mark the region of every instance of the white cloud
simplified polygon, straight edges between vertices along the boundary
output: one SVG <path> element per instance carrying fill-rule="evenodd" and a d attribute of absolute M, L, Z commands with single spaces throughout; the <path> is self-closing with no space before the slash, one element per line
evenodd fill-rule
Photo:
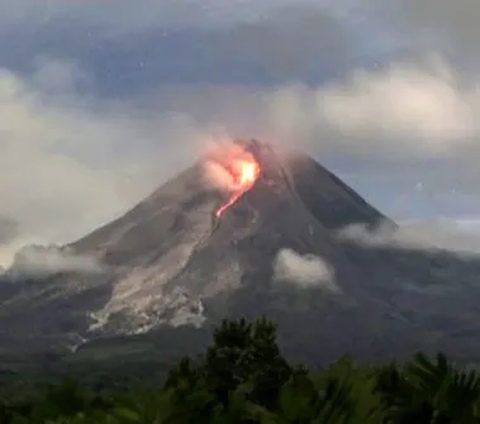
<path fill-rule="evenodd" d="M 197 121 L 223 126 L 227 133 L 239 134 L 243 137 L 255 136 L 304 147 L 319 157 L 340 153 L 384 160 L 388 162 L 421 158 L 453 159 L 475 161 L 479 150 L 480 123 L 477 118 L 480 114 L 480 75 L 472 82 L 465 81 L 449 63 L 438 55 L 430 54 L 421 61 L 410 60 L 394 62 L 388 67 L 369 71 L 361 69 L 354 70 L 344 79 L 315 87 L 297 84 L 267 88 L 254 88 L 238 86 L 201 86 L 177 87 L 167 92 L 166 99 Z M 207 106 L 203 100 L 208 97 L 209 101 Z"/>
<path fill-rule="evenodd" d="M 480 235 L 469 231 L 460 223 L 450 220 L 430 220 L 428 221 L 415 221 L 401 224 L 396 230 L 387 224 L 381 225 L 371 230 L 360 224 L 354 224 L 341 230 L 338 235 L 340 239 L 352 241 L 368 247 L 392 247 L 400 249 L 412 249 L 432 251 L 448 251 L 463 255 L 480 255 Z"/>
<path fill-rule="evenodd" d="M 290 249 L 281 249 L 278 253 L 273 265 L 273 277 L 275 281 L 293 284 L 306 288 L 311 287 L 324 287 L 330 290 L 337 291 L 340 289 L 334 284 L 334 272 L 331 266 L 326 262 L 320 258 L 314 255 L 301 255 Z"/>
<path fill-rule="evenodd" d="M 455 73 L 450 66 L 435 56 L 430 56 L 423 64 L 404 62 L 394 63 L 388 68 L 370 72 L 356 71 L 347 80 L 313 90 L 300 86 L 285 88 L 276 93 L 271 102 L 271 121 L 280 124 L 278 129 L 285 138 L 301 138 L 309 142 L 312 147 L 321 143 L 326 152 L 331 149 L 395 160 L 421 156 L 445 157 L 456 155 L 466 150 L 464 158 L 469 158 L 472 149 L 478 149 L 477 138 L 480 134 L 480 125 L 477 118 L 480 113 L 480 87 L 478 83 L 466 84 Z"/>
<path fill-rule="evenodd" d="M 25 246 L 16 253 L 11 267 L 6 270 L 14 275 L 43 276 L 51 274 L 66 272 L 95 273 L 100 273 L 103 269 L 102 265 L 94 257 L 82 255 L 76 255 L 63 248 L 55 246 L 39 246 L 32 245 L 30 246 Z"/>
<path fill-rule="evenodd" d="M 32 77 L 25 78 L 6 70 L 0 70 L 0 181 L 0 215 L 18 223 L 16 239 L 11 241 L 11 251 L 25 243 L 66 242 L 82 235 L 127 209 L 171 175 L 176 173 L 196 157 L 202 134 L 195 124 L 188 119 L 178 119 L 178 114 L 149 115 L 149 111 L 140 111 L 127 103 L 119 104 L 104 102 L 94 97 L 83 96 L 75 91 L 77 76 L 82 75 L 73 64 L 53 61 L 43 62 Z M 3 263 L 12 253 L 3 245 L 2 251 Z M 174 149 L 165 149 L 165 139 Z M 55 85 L 61 75 L 61 84 Z"/>
<path fill-rule="evenodd" d="M 61 243 L 75 239 L 126 210 L 169 177 L 177 173 L 192 162 L 211 135 L 218 132 L 241 137 L 256 137 L 305 147 L 319 159 L 339 152 L 391 162 L 414 157 L 437 157 L 464 160 L 458 173 L 476 179 L 479 125 L 475 116 L 480 116 L 480 92 L 475 84 L 467 85 L 442 61 L 427 61 L 428 66 L 409 63 L 394 64 L 388 69 L 371 72 L 358 72 L 344 82 L 314 88 L 295 86 L 259 90 L 238 86 L 184 86 L 163 88 L 141 103 L 104 101 L 95 96 L 95 82 L 74 63 L 41 58 L 33 75 L 22 76 L 5 69 L 0 70 L 0 149 L 0 215 L 18 222 L 16 237 L 10 247 L 17 248 L 24 243 Z M 0 254 L 4 264 L 9 254 L 3 245 Z M 79 91 L 85 83 L 91 89 L 81 95 Z"/>

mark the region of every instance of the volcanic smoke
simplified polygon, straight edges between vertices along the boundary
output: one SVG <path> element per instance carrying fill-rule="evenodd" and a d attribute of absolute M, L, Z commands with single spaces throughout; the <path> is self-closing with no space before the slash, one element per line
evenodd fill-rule
<path fill-rule="evenodd" d="M 237 144 L 231 143 L 221 146 L 216 145 L 214 149 L 210 152 L 206 167 L 209 179 L 216 185 L 225 190 L 231 192 L 230 199 L 216 210 L 216 216 L 221 217 L 224 212 L 241 198 L 241 196 L 251 189 L 259 177 L 261 170 L 259 164 L 253 155 Z"/>

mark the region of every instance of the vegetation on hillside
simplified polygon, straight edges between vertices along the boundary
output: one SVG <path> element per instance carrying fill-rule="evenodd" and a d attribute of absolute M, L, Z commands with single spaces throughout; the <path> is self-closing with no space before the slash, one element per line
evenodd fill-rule
<path fill-rule="evenodd" d="M 419 423 L 438 424 L 457 423 L 461 424 L 480 423 L 480 377 L 477 372 L 460 369 L 441 354 L 432 360 L 419 352 L 403 367 L 393 363 L 386 365 L 360 365 L 345 356 L 324 370 L 311 370 L 301 366 L 289 364 L 280 353 L 276 340 L 276 327 L 265 318 L 252 322 L 244 320 L 223 322 L 216 330 L 212 344 L 201 357 L 193 359 L 187 358 L 171 369 L 165 383 L 158 388 L 134 387 L 122 392 L 91 392 L 70 378 L 41 392 L 23 397 L 17 394 L 10 400 L 2 399 L 0 407 L 0 423 L 91 424 L 95 423 L 118 424 L 311 424 L 377 424 L 384 423 L 401 424 Z"/>

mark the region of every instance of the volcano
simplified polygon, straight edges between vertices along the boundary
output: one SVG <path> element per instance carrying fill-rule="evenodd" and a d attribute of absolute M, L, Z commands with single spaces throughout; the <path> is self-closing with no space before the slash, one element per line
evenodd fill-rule
<path fill-rule="evenodd" d="M 229 303 L 233 294 L 248 288 L 253 293 L 265 286 L 275 290 L 274 264 L 280 251 L 286 249 L 299 255 L 316 255 L 333 268 L 354 274 L 358 273 L 335 242 L 333 231 L 352 222 L 359 222 L 372 226 L 387 219 L 309 157 L 298 154 L 283 154 L 264 143 L 238 141 L 232 145 L 218 149 L 162 187 L 118 220 L 89 235 L 71 246 L 77 253 L 94 255 L 115 272 L 112 296 L 102 309 L 92 315 L 98 322 L 89 328 L 110 332 L 130 332 L 147 331 L 160 323 L 201 325 L 208 315 L 218 317 L 246 313 Z M 215 165 L 220 166 L 215 172 L 210 168 Z M 178 305 L 168 314 L 171 305 Z"/>
<path fill-rule="evenodd" d="M 161 335 L 164 329 L 208 329 L 224 317 L 255 317 L 266 315 L 278 323 L 282 346 L 289 355 L 312 362 L 323 363 L 346 353 L 362 358 L 386 358 L 412 354 L 416 350 L 441 350 L 472 359 L 480 346 L 471 335 L 480 335 L 480 311 L 475 300 L 480 291 L 475 275 L 480 271 L 480 262 L 444 252 L 412 251 L 390 247 L 364 247 L 338 236 L 352 224 L 374 229 L 381 225 L 384 231 L 395 231 L 396 225 L 310 156 L 298 151 L 286 151 L 255 140 L 239 141 L 213 151 L 163 185 L 121 217 L 62 249 L 75 257 L 95 258 L 102 269 L 88 273 L 64 269 L 44 276 L 19 277 L 7 272 L 0 287 L 0 337 L 11 340 L 21 336 L 36 340 L 79 340 L 87 345 L 96 340 L 137 335 Z"/>

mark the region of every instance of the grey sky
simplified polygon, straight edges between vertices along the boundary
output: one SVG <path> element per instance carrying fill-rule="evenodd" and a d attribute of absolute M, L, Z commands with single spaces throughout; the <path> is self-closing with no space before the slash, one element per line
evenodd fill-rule
<path fill-rule="evenodd" d="M 304 147 L 389 214 L 405 216 L 476 216 L 480 210 L 479 159 L 480 71 L 476 47 L 480 41 L 480 27 L 474 24 L 480 5 L 470 0 L 454 2 L 426 0 L 383 2 L 379 0 L 315 1 L 163 1 L 4 0 L 0 6 L 0 206 L 0 214 L 19 223 L 11 246 L 16 247 L 25 242 L 63 242 L 79 236 L 120 213 L 187 164 L 200 152 L 205 142 L 215 134 L 256 136 Z M 0 257 L 8 255 L 6 246 L 0 248 Z"/>

